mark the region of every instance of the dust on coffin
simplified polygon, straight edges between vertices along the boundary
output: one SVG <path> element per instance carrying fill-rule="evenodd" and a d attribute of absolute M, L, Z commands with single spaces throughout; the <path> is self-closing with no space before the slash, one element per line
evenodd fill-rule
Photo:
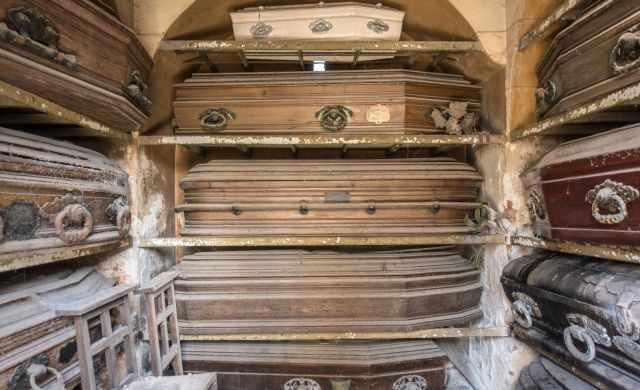
<path fill-rule="evenodd" d="M 480 87 L 473 85 L 461 76 L 402 70 L 367 70 L 359 71 L 195 74 L 175 88 L 174 111 L 178 135 L 193 135 L 212 134 L 219 135 L 302 136 L 331 134 L 338 136 L 395 135 L 420 135 L 440 133 L 473 135 L 479 131 Z"/>
<path fill-rule="evenodd" d="M 186 203 L 176 209 L 185 213 L 185 225 L 181 232 L 183 236 L 244 237 L 289 235 L 294 237 L 305 236 L 377 236 L 474 233 L 474 228 L 465 225 L 465 217 L 480 204 L 475 202 L 481 177 L 471 166 L 447 158 L 383 160 L 219 160 L 195 166 L 181 181 Z"/>
<path fill-rule="evenodd" d="M 0 44 L 0 66 L 3 70 L 3 81 L 113 128 L 128 131 L 140 129 L 145 120 L 151 103 L 148 99 L 146 81 L 152 67 L 152 60 L 136 37 L 135 33 L 111 15 L 88 0 L 80 0 L 71 4 L 62 0 L 38 0 L 34 1 L 18 0 L 0 9 Z"/>
<path fill-rule="evenodd" d="M 36 256 L 41 252 L 51 253 L 52 249 L 58 248 L 86 250 L 87 244 L 102 244 L 105 250 L 113 250 L 115 244 L 120 245 L 123 238 L 127 237 L 131 222 L 128 204 L 128 175 L 112 161 L 98 153 L 66 142 L 62 142 L 11 130 L 0 128 L 0 182 L 3 186 L 3 193 L 0 197 L 2 235 L 0 239 L 0 256 L 4 257 L 15 254 Z"/>
<path fill-rule="evenodd" d="M 632 389 L 640 387 L 640 377 L 637 366 L 640 357 L 638 345 L 638 308 L 634 304 L 640 282 L 640 272 L 635 265 L 611 262 L 580 256 L 548 253 L 543 255 L 525 257 L 512 261 L 503 272 L 502 283 L 512 304 L 515 320 L 514 334 L 559 361 L 569 363 L 573 371 L 611 388 Z"/>
<path fill-rule="evenodd" d="M 186 256 L 179 266 L 180 277 L 176 282 L 176 297 L 182 335 L 285 333 L 317 332 L 321 322 L 323 332 L 398 332 L 450 326 L 464 326 L 480 316 L 478 304 L 481 292 L 478 271 L 451 247 L 434 247 L 416 250 L 349 252 L 285 250 L 264 250 L 203 252 Z"/>

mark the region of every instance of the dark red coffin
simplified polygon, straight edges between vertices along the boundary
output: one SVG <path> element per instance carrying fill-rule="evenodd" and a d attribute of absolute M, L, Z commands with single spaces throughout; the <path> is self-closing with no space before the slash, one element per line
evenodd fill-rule
<path fill-rule="evenodd" d="M 640 245 L 640 126 L 633 125 L 562 144 L 541 159 L 537 165 L 525 175 L 525 182 L 528 187 L 529 197 L 528 204 L 531 218 L 537 234 L 546 238 L 575 241 L 622 245 Z"/>

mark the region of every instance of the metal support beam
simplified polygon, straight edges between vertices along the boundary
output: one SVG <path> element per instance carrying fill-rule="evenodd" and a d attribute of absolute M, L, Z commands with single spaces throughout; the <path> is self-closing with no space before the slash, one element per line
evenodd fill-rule
<path fill-rule="evenodd" d="M 123 130 L 115 129 L 100 123 L 83 115 L 68 109 L 41 97 L 11 85 L 3 81 L 0 81 L 0 95 L 16 101 L 21 104 L 32 109 L 49 114 L 53 117 L 79 126 L 85 129 L 89 133 L 99 136 L 129 140 L 132 136 Z"/>
<path fill-rule="evenodd" d="M 612 246 L 562 241 L 548 240 L 528 237 L 516 236 L 510 239 L 512 245 L 536 248 L 557 252 L 587 256 L 629 263 L 640 264 L 640 247 L 618 246 Z"/>
<path fill-rule="evenodd" d="M 405 52 L 451 52 L 484 51 L 480 41 L 343 41 L 315 40 L 262 40 L 242 41 L 220 40 L 167 40 L 160 43 L 159 49 L 163 51 L 190 52 L 196 51 L 217 52 L 262 51 L 287 51 L 291 52 L 308 51 L 330 52 L 335 51 L 349 51 L 354 52 L 359 50 L 368 53 L 396 51 Z"/>

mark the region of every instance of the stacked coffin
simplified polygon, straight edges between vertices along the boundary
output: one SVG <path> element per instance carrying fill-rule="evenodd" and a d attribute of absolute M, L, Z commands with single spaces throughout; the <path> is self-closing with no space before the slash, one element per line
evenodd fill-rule
<path fill-rule="evenodd" d="M 81 251 L 88 248 L 108 250 L 118 246 L 123 238 L 127 236 L 130 225 L 130 213 L 128 205 L 128 175 L 113 162 L 97 152 L 68 143 L 6 129 L 0 127 L 0 184 L 2 188 L 0 195 L 0 270 L 11 269 L 15 255 L 37 255 L 44 256 L 61 249 Z"/>
<path fill-rule="evenodd" d="M 181 181 L 186 203 L 177 208 L 185 213 L 185 223 L 181 233 L 186 236 L 226 236 L 245 237 L 282 235 L 290 236 L 378 236 L 470 233 L 474 230 L 465 224 L 465 217 L 480 205 L 476 202 L 482 177 L 470 166 L 448 158 L 430 158 L 426 159 L 382 160 L 217 160 L 195 166 Z"/>
<path fill-rule="evenodd" d="M 324 135 L 331 134 L 360 136 L 377 135 L 413 135 L 439 133 L 459 134 L 476 132 L 479 120 L 481 88 L 472 84 L 461 76 L 402 70 L 369 70 L 357 71 L 194 74 L 184 82 L 175 86 L 174 110 L 177 134 L 201 134 L 282 136 L 291 135 Z"/>
<path fill-rule="evenodd" d="M 136 37 L 134 32 L 112 15 L 114 11 L 112 2 L 81 0 L 16 0 L 2 4 L 0 8 L 0 67 L 2 71 L 2 81 L 69 109 L 91 119 L 119 130 L 130 131 L 140 129 L 146 118 L 151 103 L 146 95 L 147 89 L 146 82 L 153 62 Z"/>

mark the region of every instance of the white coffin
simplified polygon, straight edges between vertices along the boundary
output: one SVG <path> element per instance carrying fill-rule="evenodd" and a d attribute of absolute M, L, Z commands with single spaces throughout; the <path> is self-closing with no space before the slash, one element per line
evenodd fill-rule
<path fill-rule="evenodd" d="M 400 41 L 405 12 L 384 6 L 352 2 L 321 3 L 313 4 L 247 8 L 231 13 L 235 40 L 246 40 L 265 39 L 274 40 L 383 40 Z M 306 59 L 351 61 L 354 54 L 326 53 L 313 54 Z M 265 57 L 263 52 L 259 57 L 247 51 L 247 57 L 252 58 L 285 59 L 298 60 L 298 53 L 277 53 Z M 362 61 L 392 57 L 394 53 L 390 51 L 389 55 L 364 55 L 359 58 Z"/>

